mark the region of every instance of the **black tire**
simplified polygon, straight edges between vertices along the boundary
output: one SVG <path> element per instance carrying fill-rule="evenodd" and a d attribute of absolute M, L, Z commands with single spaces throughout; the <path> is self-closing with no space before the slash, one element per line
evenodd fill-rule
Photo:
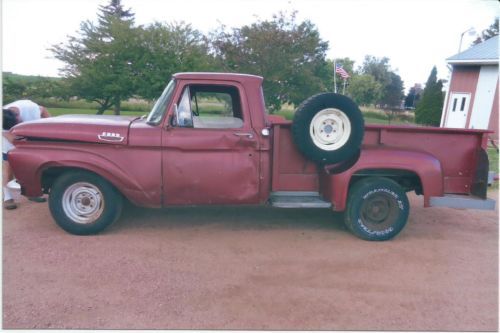
<path fill-rule="evenodd" d="M 296 110 L 292 126 L 292 133 L 294 141 L 300 152 L 307 158 L 321 165 L 338 163 L 349 159 L 358 154 L 363 140 L 364 132 L 364 121 L 362 113 L 354 101 L 343 95 L 331 93 L 321 93 L 313 96 L 304 101 Z M 316 132 L 315 139 L 311 133 L 311 124 L 316 116 L 329 110 L 342 114 L 346 117 L 350 126 L 350 134 L 346 134 L 339 137 L 336 133 L 340 127 L 342 131 L 337 133 L 344 133 L 344 126 L 335 127 L 340 123 L 333 121 L 334 127 L 327 123 L 323 122 L 324 128 Z M 326 143 L 317 142 L 322 139 L 319 132 L 325 133 L 324 135 L 332 134 L 330 138 L 325 140 L 334 140 Z M 312 126 L 315 130 L 318 127 Z M 335 141 L 334 138 L 340 138 Z"/>
<path fill-rule="evenodd" d="M 123 198 L 113 185 L 97 175 L 89 172 L 81 171 L 72 171 L 64 174 L 57 178 L 50 191 L 49 200 L 49 205 L 50 211 L 57 224 L 63 229 L 69 233 L 77 235 L 85 235 L 96 234 L 103 230 L 118 219 L 121 213 L 123 205 Z"/>
<path fill-rule="evenodd" d="M 409 202 L 406 194 L 399 184 L 388 178 L 367 178 L 359 181 L 350 189 L 344 222 L 350 231 L 361 239 L 373 241 L 382 241 L 390 239 L 394 237 L 403 229 L 407 222 L 409 213 Z"/>

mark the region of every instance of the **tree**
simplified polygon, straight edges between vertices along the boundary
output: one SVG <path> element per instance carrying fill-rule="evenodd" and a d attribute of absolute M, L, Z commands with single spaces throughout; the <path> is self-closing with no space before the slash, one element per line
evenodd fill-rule
<path fill-rule="evenodd" d="M 392 72 L 389 72 L 389 77 L 390 81 L 383 89 L 382 93 L 382 97 L 380 101 L 381 104 L 390 108 L 400 108 L 402 103 L 401 103 L 404 97 L 404 85 L 402 80 L 400 76 Z"/>
<path fill-rule="evenodd" d="M 389 58 L 385 57 L 379 58 L 369 55 L 366 55 L 363 63 L 360 69 L 360 74 L 366 74 L 370 75 L 378 82 L 384 87 L 389 84 L 391 80 L 390 73 Z"/>
<path fill-rule="evenodd" d="M 134 16 L 130 10 L 124 10 L 120 0 L 112 0 L 108 6 L 100 6 L 97 24 L 87 21 L 81 23 L 78 37 L 69 37 L 69 41 L 65 44 L 54 45 L 51 49 L 56 58 L 67 64 L 61 71 L 67 79 L 76 95 L 91 101 L 95 101 L 100 104 L 99 115 L 112 106 L 115 114 L 119 114 L 121 101 L 131 97 L 136 89 L 137 73 L 136 61 L 139 56 L 137 45 L 137 31 L 134 27 Z"/>
<path fill-rule="evenodd" d="M 367 55 L 360 70 L 361 73 L 371 75 L 381 86 L 381 92 L 378 99 L 375 102 L 384 106 L 392 108 L 399 107 L 403 98 L 404 94 L 403 92 L 404 88 L 403 82 L 400 76 L 392 71 L 389 64 L 390 59 L 386 57 L 378 58 L 373 56 Z"/>
<path fill-rule="evenodd" d="M 348 93 L 351 98 L 358 104 L 363 105 L 368 105 L 373 103 L 379 99 L 382 93 L 382 87 L 380 83 L 376 81 L 373 75 L 365 74 L 353 76 L 350 80 L 350 83 L 348 89 Z"/>
<path fill-rule="evenodd" d="M 422 91 L 422 88 L 420 84 L 415 84 L 410 90 L 408 94 L 405 98 L 405 100 L 404 104 L 405 108 L 415 108 L 420 99 Z"/>
<path fill-rule="evenodd" d="M 65 82 L 61 78 L 57 78 L 37 76 L 26 76 L 5 72 L 3 75 L 3 97 L 5 104 L 12 102 L 19 99 L 31 99 L 36 101 L 41 99 L 54 98 L 64 99 L 69 97 L 67 93 Z"/>
<path fill-rule="evenodd" d="M 7 104 L 21 98 L 25 98 L 27 94 L 27 87 L 23 84 L 12 79 L 8 77 L 4 77 L 3 81 L 2 92 L 4 104 Z"/>
<path fill-rule="evenodd" d="M 211 43 L 218 65 L 223 70 L 233 72 L 244 72 L 264 76 L 264 81 L 263 85 L 267 104 L 272 112 L 279 109 L 283 103 L 289 103 L 298 104 L 311 95 L 332 88 L 325 85 L 333 73 L 328 73 L 326 60 L 325 60 L 328 43 L 322 40 L 316 27 L 308 20 L 298 23 L 295 12 L 288 16 L 281 12 L 268 21 L 261 21 L 228 31 L 222 26 L 211 35 Z"/>
<path fill-rule="evenodd" d="M 498 35 L 499 33 L 499 18 L 497 17 L 491 25 L 486 29 L 482 31 L 481 36 L 477 36 L 479 37 L 473 42 L 473 45 L 476 45 L 493 37 Z"/>
<path fill-rule="evenodd" d="M 415 112 L 415 121 L 419 124 L 434 126 L 439 126 L 440 122 L 444 98 L 442 90 L 442 81 L 437 79 L 437 68 L 434 66 L 428 79 L 420 101 L 417 105 Z"/>
<path fill-rule="evenodd" d="M 138 76 L 138 88 L 137 93 L 141 96 L 147 99 L 153 99 L 159 97 L 167 82 L 174 73 L 186 71 L 209 71 L 215 69 L 213 58 L 208 54 L 208 45 L 206 39 L 199 31 L 192 28 L 191 25 L 183 23 L 163 24 L 157 22 L 144 28 L 139 28 L 139 44 L 141 50 L 137 65 L 141 70 Z"/>

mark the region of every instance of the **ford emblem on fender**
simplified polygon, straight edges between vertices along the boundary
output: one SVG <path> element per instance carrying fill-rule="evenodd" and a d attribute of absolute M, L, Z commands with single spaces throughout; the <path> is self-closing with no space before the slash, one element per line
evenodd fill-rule
<path fill-rule="evenodd" d="M 103 141 L 114 142 L 121 142 L 125 139 L 119 133 L 105 132 L 105 131 L 98 135 L 98 139 Z"/>

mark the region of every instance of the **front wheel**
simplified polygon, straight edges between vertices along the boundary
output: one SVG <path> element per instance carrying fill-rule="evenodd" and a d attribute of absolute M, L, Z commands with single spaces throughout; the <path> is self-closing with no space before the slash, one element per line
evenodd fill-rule
<path fill-rule="evenodd" d="M 49 199 L 49 205 L 50 211 L 57 224 L 63 229 L 71 234 L 80 235 L 84 235 L 95 234 L 103 230 L 119 218 L 123 204 L 122 196 L 111 184 L 100 177 L 92 173 L 81 171 L 76 171 L 63 174 L 56 180 L 51 189 Z"/>
<path fill-rule="evenodd" d="M 352 233 L 361 238 L 367 240 L 381 241 L 390 239 L 396 236 L 406 225 L 409 213 L 409 202 L 404 190 L 399 184 L 388 178 L 366 178 L 359 181 L 350 189 L 345 217 L 345 223 Z"/>

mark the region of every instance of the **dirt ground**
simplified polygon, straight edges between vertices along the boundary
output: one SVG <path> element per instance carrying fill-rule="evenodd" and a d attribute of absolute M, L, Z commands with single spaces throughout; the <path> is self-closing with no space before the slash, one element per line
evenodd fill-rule
<path fill-rule="evenodd" d="M 52 221 L 47 205 L 20 200 L 21 205 L 16 211 L 3 211 L 3 328 L 156 329 L 271 329 L 332 330 L 410 330 L 497 331 L 498 324 L 498 211 L 478 211 L 441 208 L 423 209 L 421 197 L 409 196 L 412 207 L 408 225 L 395 240 L 384 242 L 368 242 L 353 237 L 342 224 L 341 217 L 327 210 L 290 210 L 250 207 L 221 207 L 153 210 L 127 207 L 121 219 L 99 236 L 78 237 L 65 233 Z"/>

